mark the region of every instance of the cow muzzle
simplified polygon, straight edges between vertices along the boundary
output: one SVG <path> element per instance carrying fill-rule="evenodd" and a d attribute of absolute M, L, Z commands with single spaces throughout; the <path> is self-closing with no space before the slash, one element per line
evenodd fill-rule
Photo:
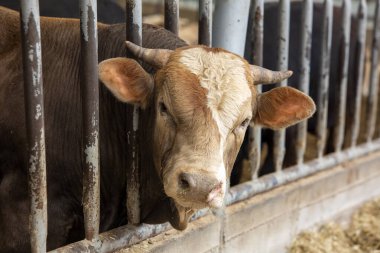
<path fill-rule="evenodd" d="M 212 173 L 208 172 L 205 170 L 186 170 L 181 170 L 176 176 L 176 184 L 172 185 L 172 190 L 167 190 L 165 186 L 165 190 L 169 196 L 176 200 L 179 204 L 185 207 L 198 208 L 202 208 L 206 207 L 217 208 L 222 206 L 224 200 L 225 190 L 225 180 L 223 180 Z M 174 192 L 173 188 L 176 188 Z"/>

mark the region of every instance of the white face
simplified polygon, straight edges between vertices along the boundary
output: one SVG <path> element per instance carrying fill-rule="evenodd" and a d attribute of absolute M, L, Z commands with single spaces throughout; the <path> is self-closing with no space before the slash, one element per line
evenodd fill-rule
<path fill-rule="evenodd" d="M 181 97 L 187 97 L 186 88 L 174 88 L 170 86 L 192 86 L 190 90 L 201 90 L 197 99 L 202 102 L 202 113 L 198 113 L 199 108 L 191 105 L 191 100 L 186 111 L 192 111 L 191 116 L 182 119 L 185 130 L 179 124 L 171 130 L 176 132 L 172 140 L 172 146 L 166 167 L 162 168 L 164 172 L 163 180 L 166 194 L 176 200 L 182 207 L 201 208 L 206 206 L 219 207 L 223 204 L 226 189 L 227 177 L 227 172 L 231 167 L 243 139 L 246 128 L 252 116 L 252 94 L 247 76 L 247 65 L 239 56 L 223 51 L 210 51 L 200 47 L 196 47 L 180 51 L 178 60 L 175 64 L 176 68 L 182 68 L 183 73 L 173 73 L 179 75 L 186 73 L 196 77 L 196 82 L 172 83 L 173 78 L 167 78 L 164 85 L 168 86 L 170 101 L 165 101 L 165 105 L 170 113 L 170 118 L 176 118 L 182 112 L 177 112 L 176 107 L 186 107 L 187 103 Z M 194 189 L 183 187 L 178 179 L 185 173 L 186 181 L 194 181 Z M 181 95 L 175 93 L 182 90 Z M 194 95 L 189 93 L 188 98 Z M 172 120 L 165 117 L 163 120 Z M 170 73 L 170 68 L 165 70 Z M 168 126 L 165 131 L 170 131 Z"/>

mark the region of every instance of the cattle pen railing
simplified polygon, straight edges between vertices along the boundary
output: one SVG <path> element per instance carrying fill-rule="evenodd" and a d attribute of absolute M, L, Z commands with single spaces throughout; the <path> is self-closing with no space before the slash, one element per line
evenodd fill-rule
<path fill-rule="evenodd" d="M 339 67 L 339 104 L 336 117 L 337 121 L 334 131 L 334 152 L 325 156 L 327 128 L 329 78 L 333 14 L 333 0 L 323 0 L 323 31 L 322 60 L 320 64 L 320 76 L 319 99 L 317 103 L 317 159 L 304 163 L 304 154 L 306 149 L 307 121 L 297 125 L 296 141 L 297 145 L 297 164 L 283 171 L 283 163 L 285 152 L 285 130 L 276 131 L 274 138 L 274 157 L 275 173 L 259 177 L 261 142 L 261 129 L 257 127 L 249 128 L 249 153 L 251 180 L 230 188 L 226 197 L 227 206 L 262 192 L 380 149 L 380 139 L 375 137 L 377 105 L 378 101 L 378 54 L 380 39 L 380 0 L 376 0 L 370 62 L 369 92 L 366 117 L 366 141 L 358 146 L 358 139 L 360 127 L 361 96 L 357 95 L 353 103 L 354 113 L 349 123 L 345 122 L 350 35 L 351 0 L 342 0 L 342 24 L 341 59 Z M 95 0 L 81 0 L 81 41 L 82 66 L 81 88 L 83 92 L 84 154 L 83 203 L 85 226 L 85 239 L 50 252 L 109 252 L 131 245 L 169 229 L 169 224 L 154 225 L 140 224 L 139 179 L 139 158 L 136 154 L 128 166 L 127 195 L 128 225 L 99 234 L 99 141 L 99 87 L 93 84 L 98 83 L 97 68 L 98 61 L 97 46 L 97 6 Z M 46 252 L 47 221 L 46 171 L 44 114 L 41 53 L 39 5 L 37 0 L 21 0 L 21 16 L 26 114 L 28 139 L 29 182 L 31 203 L 30 230 L 32 252 Z M 300 58 L 302 71 L 300 75 L 300 90 L 309 93 L 310 56 L 312 30 L 313 0 L 303 0 Z M 360 0 L 356 16 L 358 21 L 357 43 L 355 71 L 355 94 L 362 94 L 367 24 L 367 1 Z M 252 54 L 253 64 L 263 65 L 264 0 L 252 0 L 250 9 L 251 33 Z M 290 0 L 279 0 L 279 22 L 278 69 L 287 69 L 288 59 L 290 15 Z M 140 45 L 142 41 L 142 3 L 138 0 L 126 0 L 126 39 Z M 199 0 L 199 43 L 210 46 L 217 44 L 212 42 L 212 0 Z M 165 0 L 165 27 L 178 35 L 179 0 Z M 134 148 L 128 152 L 137 152 L 138 117 L 140 108 L 133 107 L 133 119 L 127 127 L 132 137 L 130 145 Z M 343 149 L 344 130 L 347 123 L 352 130 L 349 139 L 349 147 Z M 202 209 L 194 216 L 198 217 L 207 213 Z M 221 1 L 221 5 L 227 5 L 235 2 Z M 284 80 L 279 86 L 288 85 Z M 215 8 L 215 17 L 220 9 Z M 247 3 L 251 1 L 240 1 Z"/>

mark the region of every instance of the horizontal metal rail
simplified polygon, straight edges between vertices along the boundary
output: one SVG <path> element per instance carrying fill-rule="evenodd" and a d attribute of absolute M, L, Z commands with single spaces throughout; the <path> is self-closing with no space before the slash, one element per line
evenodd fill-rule
<path fill-rule="evenodd" d="M 250 181 L 231 187 L 226 197 L 226 201 L 227 205 L 231 205 L 240 201 L 242 201 L 255 195 L 285 184 L 327 169 L 340 164 L 379 150 L 380 150 L 380 138 L 372 142 L 363 144 L 338 153 L 334 153 L 326 156 L 322 159 L 316 159 L 305 164 L 290 167 L 280 172 L 267 175 L 254 180 Z M 137 226 L 126 225 L 101 234 L 99 237 L 101 242 L 100 253 L 104 253 L 130 246 L 166 231 L 172 227 L 168 223 L 157 225 L 152 225 L 144 224 Z M 49 252 L 51 253 L 60 253 L 91 252 L 90 244 L 86 239 L 78 242 L 74 243 Z M 194 219 L 201 217 L 209 213 L 207 210 L 203 209 L 196 214 Z"/>

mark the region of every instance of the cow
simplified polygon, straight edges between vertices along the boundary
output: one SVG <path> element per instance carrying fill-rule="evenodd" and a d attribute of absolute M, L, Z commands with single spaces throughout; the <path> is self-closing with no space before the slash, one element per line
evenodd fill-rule
<path fill-rule="evenodd" d="M 285 128 L 309 117 L 315 112 L 315 104 L 311 98 L 291 87 L 277 88 L 261 94 L 257 93 L 255 84 L 275 83 L 291 76 L 291 71 L 274 71 L 250 65 L 241 57 L 222 49 L 203 46 L 189 46 L 173 34 L 161 28 L 147 25 L 143 25 L 143 48 L 125 41 L 125 24 L 107 25 L 98 23 L 99 50 L 100 104 L 99 110 L 100 120 L 100 232 L 105 231 L 126 223 L 125 193 L 128 140 L 124 127 L 132 115 L 125 115 L 126 109 L 131 104 L 141 106 L 140 149 L 142 165 L 141 218 L 142 222 L 154 224 L 169 221 L 174 228 L 184 230 L 194 210 L 205 207 L 218 208 L 223 204 L 228 178 L 248 125 L 255 124 L 274 129 Z M 47 245 L 49 250 L 84 238 L 82 202 L 82 133 L 80 77 L 80 41 L 79 20 L 41 17 L 41 28 L 46 144 L 48 215 L 49 219 Z M 0 7 L 0 202 L 0 252 L 29 252 L 29 237 L 28 226 L 29 204 L 27 184 L 27 161 L 25 117 L 19 13 Z M 141 65 L 133 59 L 125 58 L 126 48 L 142 61 Z"/>

